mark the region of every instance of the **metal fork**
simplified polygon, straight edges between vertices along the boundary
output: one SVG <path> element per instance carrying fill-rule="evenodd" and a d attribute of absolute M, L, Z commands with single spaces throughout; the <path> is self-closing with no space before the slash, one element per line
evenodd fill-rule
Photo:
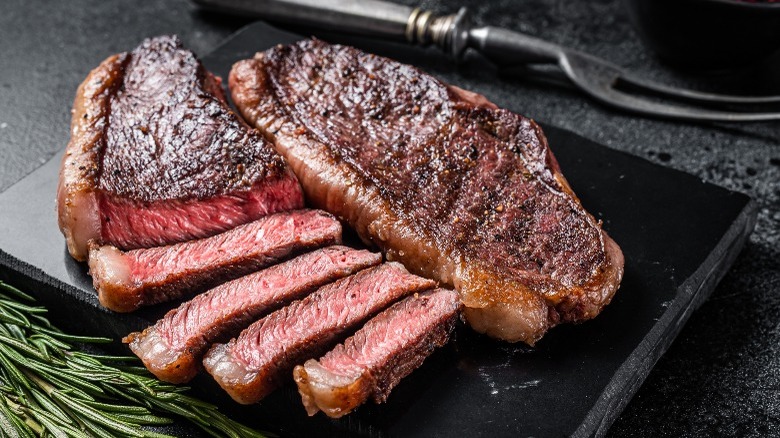
<path fill-rule="evenodd" d="M 656 101 L 642 95 L 634 95 L 620 88 L 621 85 L 652 95 L 704 105 L 747 105 L 754 106 L 780 103 L 780 96 L 745 97 L 701 92 L 673 87 L 652 82 L 634 76 L 617 66 L 594 56 L 523 34 L 489 26 L 464 31 L 467 44 L 500 65 L 533 64 L 555 64 L 575 86 L 602 103 L 624 110 L 636 113 L 666 118 L 696 121 L 725 121 L 732 122 L 780 120 L 780 112 L 745 112 L 710 109 Z"/>
<path fill-rule="evenodd" d="M 455 59 L 461 59 L 466 49 L 474 49 L 498 65 L 557 65 L 574 85 L 602 103 L 633 113 L 665 118 L 698 121 L 757 121 L 780 120 L 780 107 L 771 112 L 754 112 L 707 108 L 659 101 L 621 89 L 620 85 L 654 95 L 712 107 L 723 105 L 767 105 L 780 103 L 780 96 L 748 97 L 721 95 L 676 88 L 643 80 L 625 72 L 622 68 L 591 55 L 561 46 L 517 32 L 491 26 L 475 27 L 471 25 L 466 8 L 461 8 L 456 14 L 437 16 L 420 9 L 378 0 L 194 0 L 199 4 L 213 9 L 242 14 L 249 14 L 271 20 L 318 27 L 323 29 L 390 39 L 403 40 L 413 44 L 423 45 L 434 44 Z"/>

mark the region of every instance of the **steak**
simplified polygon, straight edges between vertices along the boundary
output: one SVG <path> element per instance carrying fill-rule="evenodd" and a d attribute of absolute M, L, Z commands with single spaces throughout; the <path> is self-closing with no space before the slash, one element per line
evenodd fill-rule
<path fill-rule="evenodd" d="M 223 284 L 200 295 L 169 312 L 153 326 L 140 333 L 134 333 L 123 339 L 152 373 L 160 379 L 172 383 L 183 383 L 192 379 L 199 372 L 201 357 L 213 342 L 226 342 L 259 317 L 305 295 L 320 286 L 381 262 L 381 254 L 339 246 L 333 246 L 307 253 L 288 261 Z"/>
<path fill-rule="evenodd" d="M 622 279 L 624 259 L 618 245 L 601 229 L 600 222 L 587 213 L 566 181 L 540 127 L 530 119 L 496 107 L 484 97 L 448 85 L 408 65 L 346 47 L 315 40 L 306 40 L 287 46 L 278 46 L 234 65 L 230 75 L 232 97 L 244 118 L 268 136 L 299 177 L 308 201 L 340 217 L 354 227 L 365 242 L 379 246 L 390 260 L 397 260 L 416 273 L 456 287 L 466 307 L 464 313 L 472 328 L 498 338 L 534 344 L 549 328 L 560 322 L 579 322 L 595 317 L 610 301 Z"/>
<path fill-rule="evenodd" d="M 112 246 L 106 246 L 91 249 L 89 257 L 89 267 L 101 304 L 110 309 L 119 312 L 130 312 L 142 306 L 169 301 L 187 295 L 201 292 L 222 283 L 276 263 L 306 250 L 341 242 L 341 224 L 330 214 L 317 210 L 300 210 L 291 212 L 277 213 L 211 237 L 160 247 L 140 249 L 123 252 Z"/>
<path fill-rule="evenodd" d="M 254 323 L 227 344 L 215 344 L 204 357 L 203 363 L 206 369 L 234 400 L 243 404 L 256 403 L 290 377 L 293 367 L 309 358 L 318 356 L 332 347 L 341 335 L 350 331 L 398 299 L 408 294 L 432 288 L 436 283 L 411 274 L 400 264 L 391 262 L 358 273 L 325 286 L 305 298 L 279 310 Z"/>
<path fill-rule="evenodd" d="M 330 417 L 337 418 L 347 414 L 370 398 L 376 403 L 384 402 L 393 388 L 406 376 L 419 367 L 435 348 L 445 345 L 455 324 L 461 303 L 456 292 L 443 288 L 408 297 L 373 318 L 361 329 L 318 361 L 311 359 L 294 368 L 294 377 L 308 414 L 312 415 L 321 410 Z"/>
<path fill-rule="evenodd" d="M 219 80 L 206 70 L 193 53 L 185 49 L 177 37 L 164 36 L 145 40 L 135 51 L 110 56 L 90 73 L 78 89 L 72 113 L 71 137 L 62 162 L 57 197 L 58 219 L 71 255 L 79 261 L 86 260 L 89 241 L 125 249 L 156 246 L 209 236 L 273 212 L 302 208 L 303 200 L 299 184 L 285 162 L 259 133 L 248 127 L 229 109 Z"/>

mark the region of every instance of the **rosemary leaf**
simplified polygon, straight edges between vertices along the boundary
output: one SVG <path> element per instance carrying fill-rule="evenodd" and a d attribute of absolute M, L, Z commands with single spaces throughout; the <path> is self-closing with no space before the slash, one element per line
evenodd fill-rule
<path fill-rule="evenodd" d="M 117 412 L 125 414 L 136 415 L 146 415 L 151 414 L 147 408 L 138 406 L 132 406 L 103 403 L 92 401 L 83 401 L 83 403 L 93 408 L 101 410 L 105 412 Z"/>
<path fill-rule="evenodd" d="M 128 356 L 116 356 L 93 354 L 88 354 L 81 352 L 72 352 L 71 354 L 74 356 L 93 361 L 94 364 L 98 365 L 102 365 L 107 362 L 138 362 L 138 359 L 136 357 Z M 95 338 L 98 339 L 106 339 L 104 338 Z"/>
<path fill-rule="evenodd" d="M 48 362 L 50 358 L 40 352 L 37 348 L 33 347 L 26 343 L 22 341 L 0 334 L 0 343 L 4 343 L 10 347 L 33 358 Z"/>
<path fill-rule="evenodd" d="M 41 375 L 57 381 L 61 382 L 62 388 L 71 387 L 75 390 L 80 390 L 88 394 L 93 395 L 97 394 L 99 396 L 103 394 L 103 390 L 100 386 L 78 376 L 74 375 L 65 369 L 56 368 L 40 363 L 30 361 L 26 366 Z M 17 363 L 21 366 L 25 366 L 25 363 Z"/>
<path fill-rule="evenodd" d="M 68 406 L 73 410 L 77 411 L 87 419 L 92 422 L 100 425 L 106 428 L 123 434 L 127 436 L 141 438 L 143 435 L 139 432 L 137 428 L 131 427 L 122 422 L 112 415 L 93 408 L 75 399 L 71 398 L 59 391 L 54 391 L 51 395 L 54 399 Z"/>
<path fill-rule="evenodd" d="M 9 314 L 6 312 L 0 312 L 0 323 L 6 323 L 16 325 L 24 325 L 25 323 L 24 319 L 19 318 L 16 316 Z"/>
<path fill-rule="evenodd" d="M 8 375 L 9 379 L 12 383 L 14 387 L 18 389 L 22 387 L 31 388 L 31 386 L 29 382 L 17 367 L 8 359 L 7 354 L 8 349 L 0 346 L 0 365 Z"/>
<path fill-rule="evenodd" d="M 61 421 L 65 423 L 71 423 L 73 422 L 69 417 L 67 413 L 63 411 L 60 407 L 45 394 L 35 389 L 30 391 L 30 394 L 35 401 L 44 409 L 48 412 L 55 416 Z"/>
<path fill-rule="evenodd" d="M 26 305 L 9 299 L 2 299 L 0 302 L 4 307 L 10 307 L 25 313 L 34 314 L 44 314 L 48 311 L 43 307 Z"/>
<path fill-rule="evenodd" d="M 37 339 L 31 337 L 27 340 L 34 345 L 43 356 L 43 360 L 48 362 L 56 360 L 51 356 L 49 349 L 49 343 L 43 340 Z"/>
<path fill-rule="evenodd" d="M 89 431 L 93 436 L 100 438 L 115 438 L 116 434 L 111 433 L 104 428 L 99 425 L 89 421 L 90 420 L 83 420 L 85 429 Z"/>
<path fill-rule="evenodd" d="M 41 333 L 47 334 L 61 341 L 77 343 L 110 343 L 113 341 L 109 338 L 101 337 L 93 337 L 73 335 L 63 333 L 58 331 L 46 329 L 42 327 L 38 328 L 38 330 Z"/>
<path fill-rule="evenodd" d="M 7 407 L 3 402 L 2 404 L 2 399 L 0 399 L 0 431 L 4 431 L 6 433 L 11 437 L 16 438 L 21 438 L 21 432 L 17 430 L 19 424 L 18 417 L 11 411 Z"/>
<path fill-rule="evenodd" d="M 41 333 L 36 333 L 28 337 L 28 339 L 34 340 L 45 343 L 45 344 L 54 349 L 69 349 L 70 345 L 55 338 L 47 334 Z"/>
<path fill-rule="evenodd" d="M 18 299 L 22 301 L 30 302 L 34 302 L 36 300 L 32 296 L 25 293 L 11 285 L 4 282 L 0 282 L 0 290 L 10 295 L 14 298 Z"/>
<path fill-rule="evenodd" d="M 168 418 L 156 416 L 151 414 L 140 415 L 130 414 L 118 413 L 114 415 L 120 419 L 124 421 L 131 422 L 135 424 L 144 425 L 165 425 L 170 424 L 174 421 Z"/>
<path fill-rule="evenodd" d="M 32 438 L 42 434 L 43 428 L 36 422 L 30 418 L 25 416 L 21 411 L 21 406 L 15 404 L 8 398 L 0 399 L 0 408 L 6 416 L 15 427 L 14 431 L 20 436 Z"/>
<path fill-rule="evenodd" d="M 166 435 L 146 430 L 142 427 L 170 424 L 172 420 L 163 415 L 174 415 L 187 419 L 212 436 L 244 438 L 266 436 L 223 416 L 216 407 L 184 394 L 189 389 L 159 381 L 146 370 L 135 357 L 94 354 L 73 349 L 73 343 L 90 344 L 112 342 L 108 338 L 77 336 L 64 333 L 52 325 L 45 316 L 45 308 L 34 305 L 30 295 L 0 281 L 0 427 L 1 435 L 22 438 L 43 437 L 124 437 L 173 438 Z"/>
<path fill-rule="evenodd" d="M 52 435 L 56 438 L 68 438 L 74 434 L 68 434 L 64 429 L 68 427 L 63 428 L 56 418 L 53 418 L 44 411 L 37 411 L 33 413 L 33 414 L 39 422 L 43 425 L 46 432 Z"/>

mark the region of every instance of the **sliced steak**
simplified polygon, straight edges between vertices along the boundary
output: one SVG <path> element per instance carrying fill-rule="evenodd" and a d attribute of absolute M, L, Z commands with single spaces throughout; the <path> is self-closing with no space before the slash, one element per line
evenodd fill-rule
<path fill-rule="evenodd" d="M 256 322 L 227 344 L 217 344 L 210 349 L 203 361 L 206 369 L 225 390 L 239 403 L 248 404 L 257 402 L 277 387 L 285 379 L 289 379 L 294 366 L 331 348 L 341 335 L 350 331 L 404 295 L 432 288 L 436 283 L 408 273 L 404 267 L 397 263 L 388 263 L 361 272 L 323 287 L 305 298 L 279 310 Z"/>
<path fill-rule="evenodd" d="M 560 170 L 541 130 L 532 120 L 496 107 L 483 97 L 447 85 L 413 67 L 347 47 L 309 39 L 289 46 L 278 46 L 234 65 L 229 77 L 233 99 L 246 120 L 266 133 L 294 169 L 310 202 L 351 223 L 365 242 L 376 244 L 385 251 L 388 259 L 401 261 L 414 272 L 454 286 L 460 293 L 467 319 L 474 329 L 505 340 L 533 343 L 559 321 L 578 322 L 595 317 L 610 300 L 621 282 L 624 261 L 619 247 L 581 205 Z"/>
<path fill-rule="evenodd" d="M 406 376 L 421 365 L 434 349 L 447 343 L 461 306 L 457 292 L 444 289 L 438 289 L 405 298 L 369 321 L 351 337 L 318 360 L 311 359 L 294 368 L 294 377 L 307 412 L 312 415 L 321 410 L 330 417 L 337 418 L 347 414 L 370 398 L 376 403 L 384 402 L 394 387 Z"/>
<path fill-rule="evenodd" d="M 333 246 L 307 253 L 288 261 L 226 283 L 198 296 L 169 312 L 153 326 L 140 333 L 134 333 L 123 339 L 152 373 L 160 379 L 172 383 L 184 383 L 195 377 L 199 369 L 202 356 L 213 342 L 226 342 L 259 317 L 305 295 L 320 286 L 381 262 L 381 255 L 364 250 L 357 250 L 341 246 Z"/>
<path fill-rule="evenodd" d="M 90 250 L 89 261 L 90 272 L 101 303 L 106 307 L 117 312 L 130 312 L 142 306 L 169 301 L 190 294 L 198 293 L 224 282 L 279 262 L 305 250 L 341 242 L 341 225 L 332 215 L 319 210 L 300 210 L 271 215 L 211 237 L 160 247 L 139 249 L 123 252 L 112 246 L 104 246 Z"/>
<path fill-rule="evenodd" d="M 92 71 L 78 89 L 72 113 L 71 137 L 62 162 L 57 199 L 59 225 L 66 238 L 70 254 L 79 261 L 87 260 L 88 242 L 113 245 L 123 249 L 156 246 L 212 235 L 273 212 L 301 208 L 303 201 L 299 184 L 284 161 L 261 135 L 247 126 L 229 109 L 219 80 L 206 70 L 193 53 L 185 49 L 177 37 L 163 36 L 146 40 L 132 52 L 111 56 Z"/>

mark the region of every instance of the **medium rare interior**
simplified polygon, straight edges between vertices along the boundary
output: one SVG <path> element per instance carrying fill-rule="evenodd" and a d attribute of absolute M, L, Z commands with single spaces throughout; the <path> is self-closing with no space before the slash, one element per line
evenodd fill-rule
<path fill-rule="evenodd" d="M 298 210 L 270 215 L 211 237 L 158 247 L 132 250 L 125 253 L 110 245 L 90 250 L 89 261 L 90 273 L 100 301 L 105 307 L 118 312 L 129 312 L 144 306 L 165 302 L 204 291 L 216 285 L 279 262 L 307 250 L 341 242 L 342 225 L 331 215 L 320 210 Z"/>
<path fill-rule="evenodd" d="M 294 376 L 305 407 L 310 416 L 321 410 L 331 418 L 340 418 L 371 398 L 376 403 L 384 402 L 394 387 L 405 377 L 421 365 L 434 349 L 446 344 L 454 327 L 461 304 L 457 293 L 451 290 L 437 289 L 408 297 L 392 306 L 367 322 L 360 330 L 318 360 L 311 359 L 294 368 Z"/>
<path fill-rule="evenodd" d="M 403 296 L 435 287 L 435 282 L 410 274 L 401 264 L 390 262 L 358 273 L 325 286 L 305 298 L 279 310 L 254 323 L 229 343 L 213 345 L 202 361 L 206 369 L 232 398 L 242 404 L 256 403 L 276 388 L 285 380 L 290 378 L 293 367 L 307 359 L 320 355 L 333 346 L 341 336 L 349 333 L 371 317 Z"/>
<path fill-rule="evenodd" d="M 200 368 L 202 356 L 213 342 L 225 342 L 263 315 L 307 294 L 318 287 L 382 262 L 380 254 L 341 246 L 331 246 L 303 254 L 287 261 L 223 284 L 200 295 L 172 310 L 154 325 L 139 333 L 132 333 L 124 340 L 152 373 L 162 380 L 173 383 L 184 383 L 195 377 Z"/>
<path fill-rule="evenodd" d="M 363 240 L 381 247 L 389 259 L 401 261 L 413 271 L 455 286 L 460 293 L 470 325 L 479 331 L 506 340 L 533 343 L 559 321 L 580 322 L 596 316 L 611 299 L 622 279 L 623 257 L 618 245 L 601 230 L 599 222 L 586 212 L 564 178 L 540 128 L 530 119 L 495 107 L 484 98 L 446 85 L 413 67 L 347 47 L 312 39 L 285 46 L 278 46 L 234 65 L 229 79 L 233 99 L 243 116 L 267 135 L 297 173 L 309 202 L 344 219 L 357 230 Z"/>
<path fill-rule="evenodd" d="M 302 208 L 303 200 L 299 185 L 284 161 L 261 135 L 244 124 L 227 105 L 220 81 L 205 69 L 193 53 L 185 49 L 176 37 L 163 36 L 145 40 L 136 50 L 111 56 L 92 72 L 78 89 L 74 105 L 70 140 L 63 159 L 58 190 L 58 219 L 72 256 L 78 260 L 86 260 L 89 241 L 129 249 L 161 245 L 209 236 L 277 211 Z"/>

